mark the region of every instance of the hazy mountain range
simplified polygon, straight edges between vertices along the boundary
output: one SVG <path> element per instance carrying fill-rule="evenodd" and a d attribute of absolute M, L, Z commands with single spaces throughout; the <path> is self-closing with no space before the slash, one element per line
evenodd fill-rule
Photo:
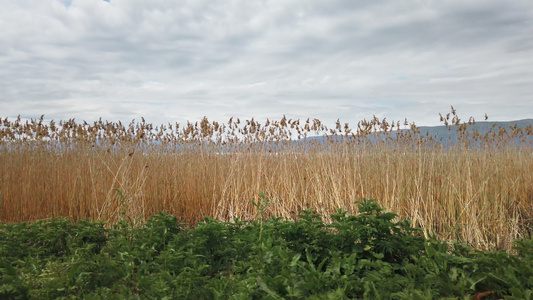
<path fill-rule="evenodd" d="M 505 129 L 509 134 L 511 131 L 511 127 L 521 128 L 525 128 L 529 126 L 533 126 L 533 119 L 521 119 L 523 120 L 507 121 L 488 121 L 476 122 L 475 124 L 467 125 L 467 132 L 471 133 L 476 129 L 482 136 L 495 127 L 496 135 L 498 132 L 498 127 Z M 457 125 L 451 125 L 451 127 L 444 125 L 439 126 L 419 126 L 420 135 L 425 136 L 427 135 L 435 137 L 436 136 L 440 139 L 442 136 L 442 140 L 452 143 L 457 142 L 458 138 Z M 316 141 L 321 142 L 326 140 L 326 136 L 316 136 L 307 138 L 308 141 Z M 533 135 L 528 136 L 528 143 L 533 143 Z M 373 141 L 379 138 L 380 135 L 368 137 Z M 390 132 L 391 137 L 396 137 L 397 131 Z M 340 139 L 340 137 L 333 137 L 329 137 L 335 139 Z M 411 129 L 403 129 L 401 131 L 408 131 Z M 520 143 L 517 138 L 515 142 Z"/>

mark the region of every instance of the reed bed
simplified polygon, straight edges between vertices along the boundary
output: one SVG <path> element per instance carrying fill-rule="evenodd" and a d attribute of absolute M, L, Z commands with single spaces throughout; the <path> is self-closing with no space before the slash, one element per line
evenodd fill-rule
<path fill-rule="evenodd" d="M 115 222 L 123 217 L 140 224 L 149 216 L 163 210 L 178 216 L 184 222 L 194 224 L 207 216 L 226 221 L 236 218 L 251 220 L 258 217 L 258 211 L 252 203 L 262 191 L 273 200 L 266 214 L 293 219 L 303 209 L 311 208 L 326 216 L 341 208 L 355 213 L 357 205 L 353 202 L 374 197 L 380 205 L 444 240 L 459 240 L 481 249 L 509 249 L 514 239 L 530 235 L 533 225 L 533 160 L 531 141 L 533 128 L 494 128 L 486 134 L 467 130 L 475 121 L 462 122 L 452 107 L 451 113 L 441 117 L 441 121 L 460 136 L 456 142 L 447 141 L 438 136 L 421 135 L 414 123 L 389 122 L 375 118 L 358 122 L 355 129 L 338 122 L 330 129 L 317 120 L 290 120 L 286 118 L 261 124 L 257 121 L 232 119 L 223 124 L 204 119 L 195 123 L 152 126 L 144 121 L 127 124 L 98 121 L 90 124 L 73 120 L 45 123 L 43 118 L 27 121 L 3 119 L 0 129 L 0 221 L 5 222 L 19 222 L 59 216 Z M 328 136 L 323 140 L 310 138 L 322 135 Z"/>

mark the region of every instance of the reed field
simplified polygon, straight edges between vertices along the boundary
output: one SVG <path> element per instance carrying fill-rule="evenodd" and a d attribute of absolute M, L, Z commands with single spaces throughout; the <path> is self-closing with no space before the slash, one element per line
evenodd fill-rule
<path fill-rule="evenodd" d="M 257 201 L 261 190 L 273 201 L 264 214 L 292 219 L 304 209 L 311 208 L 326 217 L 340 208 L 357 213 L 357 201 L 370 197 L 390 211 L 444 240 L 458 240 L 480 249 L 510 249 L 514 239 L 530 236 L 533 226 L 533 127 L 493 127 L 487 134 L 467 130 L 476 121 L 472 118 L 463 122 L 452 107 L 451 113 L 441 116 L 441 122 L 458 135 L 457 142 L 446 141 L 440 136 L 421 135 L 415 123 L 383 121 L 376 118 L 360 121 L 353 127 L 339 121 L 329 128 L 317 120 L 268 120 L 262 124 L 254 120 L 231 119 L 225 123 L 212 122 L 205 118 L 197 122 L 182 124 L 153 125 L 142 120 L 125 124 L 99 120 L 91 124 L 72 120 L 43 122 L 44 118 L 27 121 L 3 118 L 0 127 L 0 222 L 20 222 L 60 216 L 69 216 L 74 219 L 90 219 L 113 223 L 125 218 L 136 224 L 141 224 L 150 216 L 163 210 L 190 224 L 200 221 L 206 216 L 225 221 L 256 219 L 259 213 L 252 200 Z"/>

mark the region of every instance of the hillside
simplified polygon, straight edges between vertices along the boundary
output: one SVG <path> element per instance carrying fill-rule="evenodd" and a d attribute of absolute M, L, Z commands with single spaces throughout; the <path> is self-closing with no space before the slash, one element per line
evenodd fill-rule
<path fill-rule="evenodd" d="M 489 121 L 477 122 L 474 124 L 466 124 L 466 131 L 470 136 L 476 130 L 480 136 L 484 136 L 492 130 L 497 135 L 503 128 L 507 134 L 511 133 L 515 126 L 517 130 L 529 128 L 533 128 L 533 119 L 522 119 L 524 120 L 506 121 Z M 447 145 L 455 143 L 458 141 L 459 129 L 458 131 L 460 125 L 453 125 L 449 126 L 443 125 L 438 126 L 422 126 L 418 127 L 419 133 L 422 136 L 429 136 L 434 137 L 438 140 L 442 139 Z M 321 142 L 325 141 L 326 136 L 315 136 L 307 138 L 307 141 Z M 372 141 L 378 140 L 380 135 L 372 135 L 368 137 Z M 513 139 L 517 145 L 522 145 L 524 142 L 517 138 Z M 395 130 L 389 133 L 393 138 L 397 136 L 398 131 Z M 526 143 L 532 143 L 533 139 L 531 135 L 526 138 Z M 412 130 L 411 129 L 402 129 L 399 131 L 405 134 L 406 133 Z M 332 136 L 328 137 L 337 140 L 341 137 Z M 304 140 L 298 140 L 302 142 Z"/>

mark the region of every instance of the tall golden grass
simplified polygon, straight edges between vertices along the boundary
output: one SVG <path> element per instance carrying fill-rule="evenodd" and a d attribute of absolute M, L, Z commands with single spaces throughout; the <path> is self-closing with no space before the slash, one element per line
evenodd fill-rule
<path fill-rule="evenodd" d="M 230 119 L 228 123 L 209 122 L 206 118 L 196 123 L 154 126 L 144 121 L 127 124 L 106 122 L 78 123 L 73 120 L 44 123 L 43 118 L 27 121 L 3 119 L 0 133 L 0 220 L 4 222 L 28 221 L 57 216 L 66 216 L 114 222 L 125 217 L 140 222 L 161 210 L 177 215 L 183 221 L 193 224 L 206 216 L 224 220 L 256 218 L 258 213 L 250 201 L 258 198 L 259 191 L 263 191 L 274 200 L 267 213 L 292 219 L 301 209 L 312 208 L 326 217 L 340 207 L 355 214 L 355 202 L 364 198 L 374 198 L 387 209 L 413 221 L 414 225 L 433 232 L 440 238 L 447 240 L 459 240 L 481 249 L 510 249 L 513 240 L 531 234 L 533 223 L 533 159 L 531 143 L 526 143 L 533 135 L 533 128 L 494 128 L 487 134 L 467 131 L 468 126 L 476 122 L 471 118 L 468 123 L 462 122 L 452 107 L 452 112 L 440 119 L 451 130 L 458 130 L 460 140 L 452 146 L 444 147 L 440 136 L 422 136 L 414 123 L 391 123 L 376 118 L 360 121 L 355 129 L 338 121 L 333 128 L 326 127 L 318 120 L 267 120 L 265 125 L 253 120 Z M 328 135 L 326 142 L 319 142 L 307 136 Z M 306 143 L 291 143 L 290 138 L 306 139 Z M 512 143 L 519 139 L 525 142 L 519 147 Z M 398 131 L 402 125 L 409 130 Z"/>

